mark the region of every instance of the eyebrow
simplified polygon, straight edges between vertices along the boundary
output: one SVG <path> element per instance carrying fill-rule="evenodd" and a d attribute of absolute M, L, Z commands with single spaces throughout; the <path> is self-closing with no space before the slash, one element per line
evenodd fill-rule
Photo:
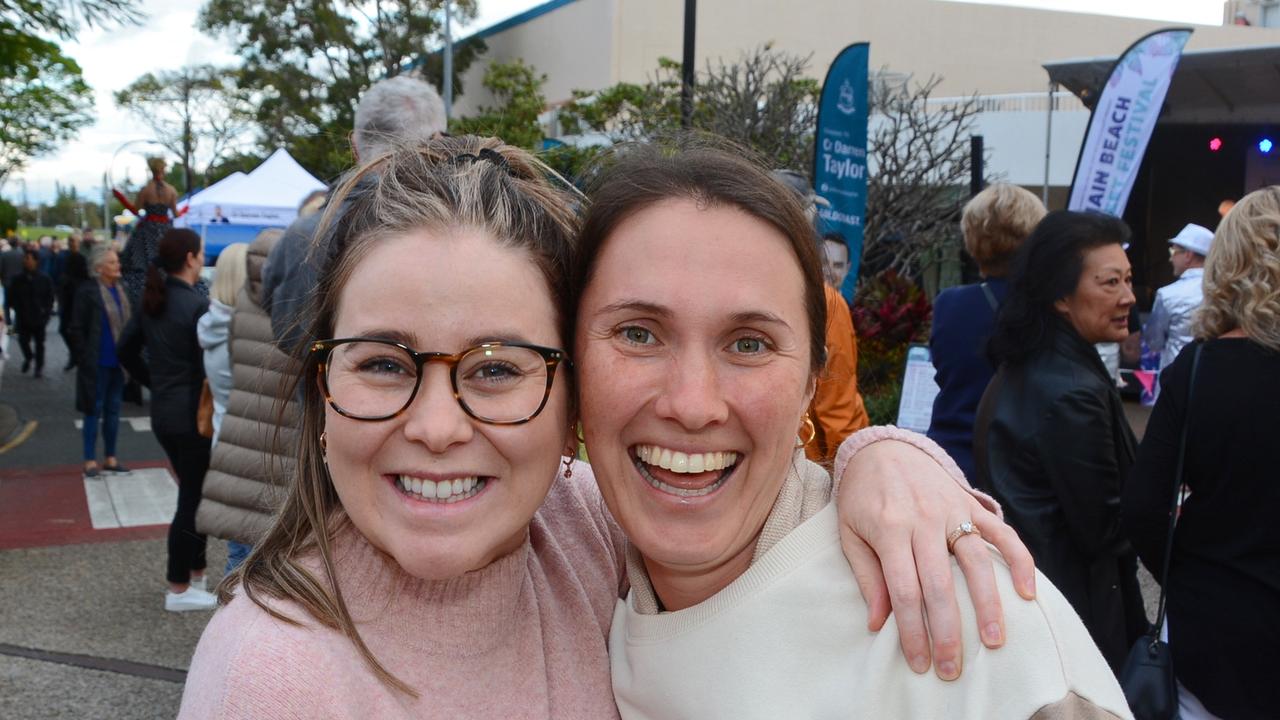
<path fill-rule="evenodd" d="M 781 317 L 771 312 L 758 311 L 745 311 L 734 314 L 731 319 L 736 323 L 747 324 L 757 322 L 761 322 L 777 324 L 781 325 L 789 329 L 790 325 Z"/>
<path fill-rule="evenodd" d="M 647 301 L 629 299 L 625 299 L 610 304 L 600 309 L 597 314 L 608 314 L 621 311 L 637 311 L 661 317 L 669 317 L 672 313 L 670 309 L 664 306 Z"/>
<path fill-rule="evenodd" d="M 402 344 L 416 350 L 422 350 L 418 337 L 413 333 L 395 329 L 381 328 L 375 328 L 357 334 L 352 337 L 368 339 L 388 340 Z M 530 344 L 530 340 L 521 332 L 514 330 L 504 330 L 503 332 L 491 333 L 470 336 L 463 341 L 463 348 L 470 348 L 487 343 L 500 342 L 513 342 Z M 427 349 L 431 353 L 437 349 Z"/>
<path fill-rule="evenodd" d="M 606 306 L 600 310 L 598 314 L 608 314 L 620 311 L 637 311 L 663 318 L 671 317 L 674 313 L 668 307 L 647 301 L 635 300 L 622 300 Z M 777 314 L 761 310 L 749 310 L 735 313 L 730 317 L 731 321 L 737 324 L 747 324 L 755 322 L 761 322 L 777 324 L 790 328 L 789 324 Z"/>

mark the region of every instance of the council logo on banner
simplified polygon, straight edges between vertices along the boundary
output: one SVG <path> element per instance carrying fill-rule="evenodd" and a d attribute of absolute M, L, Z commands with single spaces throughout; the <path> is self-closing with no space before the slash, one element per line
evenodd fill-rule
<path fill-rule="evenodd" d="M 854 89 L 849 80 L 847 78 L 840 87 L 837 109 L 845 115 L 851 115 L 857 111 Z"/>

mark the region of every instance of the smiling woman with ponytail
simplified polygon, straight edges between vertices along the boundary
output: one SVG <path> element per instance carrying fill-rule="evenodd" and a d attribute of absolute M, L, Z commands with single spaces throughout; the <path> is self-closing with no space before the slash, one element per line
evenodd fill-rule
<path fill-rule="evenodd" d="M 178 507 L 169 531 L 166 609 L 172 611 L 212 609 L 217 601 L 205 588 L 205 536 L 196 533 L 194 520 L 210 455 L 210 440 L 199 435 L 196 426 L 196 414 L 204 376 L 202 351 L 197 340 L 197 320 L 207 311 L 209 300 L 194 289 L 205 261 L 199 234 L 187 229 L 171 229 L 160 240 L 156 257 L 147 268 L 139 330 L 126 340 L 120 358 L 132 375 L 152 390 L 151 417 L 153 429 L 179 479 Z M 149 359 L 143 364 L 141 349 L 145 345 Z"/>

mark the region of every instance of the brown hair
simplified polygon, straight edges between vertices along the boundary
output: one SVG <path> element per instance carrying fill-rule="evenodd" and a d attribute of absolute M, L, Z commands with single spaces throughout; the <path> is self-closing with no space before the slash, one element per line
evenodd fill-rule
<path fill-rule="evenodd" d="M 827 361 L 825 345 L 826 307 L 821 260 L 817 234 L 797 194 L 773 177 L 745 150 L 724 141 L 698 135 L 686 135 L 657 142 L 621 146 L 607 156 L 588 188 L 590 203 L 579 240 L 579 254 L 572 273 L 576 307 L 591 280 L 600 254 L 613 231 L 630 216 L 667 199 L 689 199 L 705 207 L 722 206 L 735 208 L 773 227 L 786 238 L 800 268 L 804 283 L 804 300 L 809 322 L 811 374 L 817 377 Z"/>
<path fill-rule="evenodd" d="M 1250 193 L 1230 210 L 1218 227 L 1206 259 L 1203 280 L 1203 302 L 1195 318 L 1195 335 L 1201 339 L 1211 339 L 1238 328 L 1252 340 L 1274 351 L 1280 352 L 1280 186 L 1271 186 Z"/>
<path fill-rule="evenodd" d="M 160 271 L 171 274 L 181 270 L 186 264 L 188 255 L 198 255 L 201 247 L 201 239 L 199 234 L 187 228 L 175 228 L 167 231 L 159 241 L 156 258 L 148 265 L 143 296 L 143 310 L 149 317 L 158 317 L 163 313 L 167 303 L 167 292 L 164 278 Z"/>
<path fill-rule="evenodd" d="M 986 188 L 973 197 L 964 207 L 961 222 L 965 249 L 974 259 L 983 275 L 998 278 L 1005 277 L 1015 254 L 1047 212 L 1041 200 L 1030 192 L 1016 185 L 997 183 Z"/>
<path fill-rule="evenodd" d="M 562 332 L 571 316 L 567 278 L 578 225 L 571 196 L 550 183 L 550 170 L 528 153 L 493 138 L 441 137 L 422 144 L 398 148 L 348 173 L 333 192 L 312 246 L 322 267 L 312 302 L 310 338 L 330 338 L 341 293 L 357 265 L 381 239 L 418 230 L 443 231 L 465 228 L 483 230 L 505 247 L 528 250 L 545 278 L 559 312 Z M 219 587 L 219 600 L 227 602 L 236 583 L 242 583 L 247 597 L 273 616 L 291 624 L 297 622 L 273 609 L 263 597 L 291 599 L 323 626 L 339 631 L 351 640 L 375 675 L 390 686 L 415 697 L 418 693 L 387 671 L 360 636 L 346 606 L 334 566 L 331 540 L 350 523 L 327 472 L 320 436 L 324 428 L 325 402 L 317 387 L 318 365 L 308 343 L 300 343 L 302 410 L 296 468 L 285 501 L 266 536 L 231 578 Z M 318 578 L 300 562 L 305 556 L 319 557 L 325 578 Z"/>

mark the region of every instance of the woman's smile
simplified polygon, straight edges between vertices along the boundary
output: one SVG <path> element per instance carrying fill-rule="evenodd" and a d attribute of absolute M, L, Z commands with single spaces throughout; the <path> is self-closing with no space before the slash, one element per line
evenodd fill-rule
<path fill-rule="evenodd" d="M 739 453 L 730 451 L 685 452 L 656 445 L 638 445 L 632 448 L 632 455 L 636 469 L 645 482 L 660 492 L 682 498 L 704 497 L 715 492 L 723 486 L 737 467 Z"/>

